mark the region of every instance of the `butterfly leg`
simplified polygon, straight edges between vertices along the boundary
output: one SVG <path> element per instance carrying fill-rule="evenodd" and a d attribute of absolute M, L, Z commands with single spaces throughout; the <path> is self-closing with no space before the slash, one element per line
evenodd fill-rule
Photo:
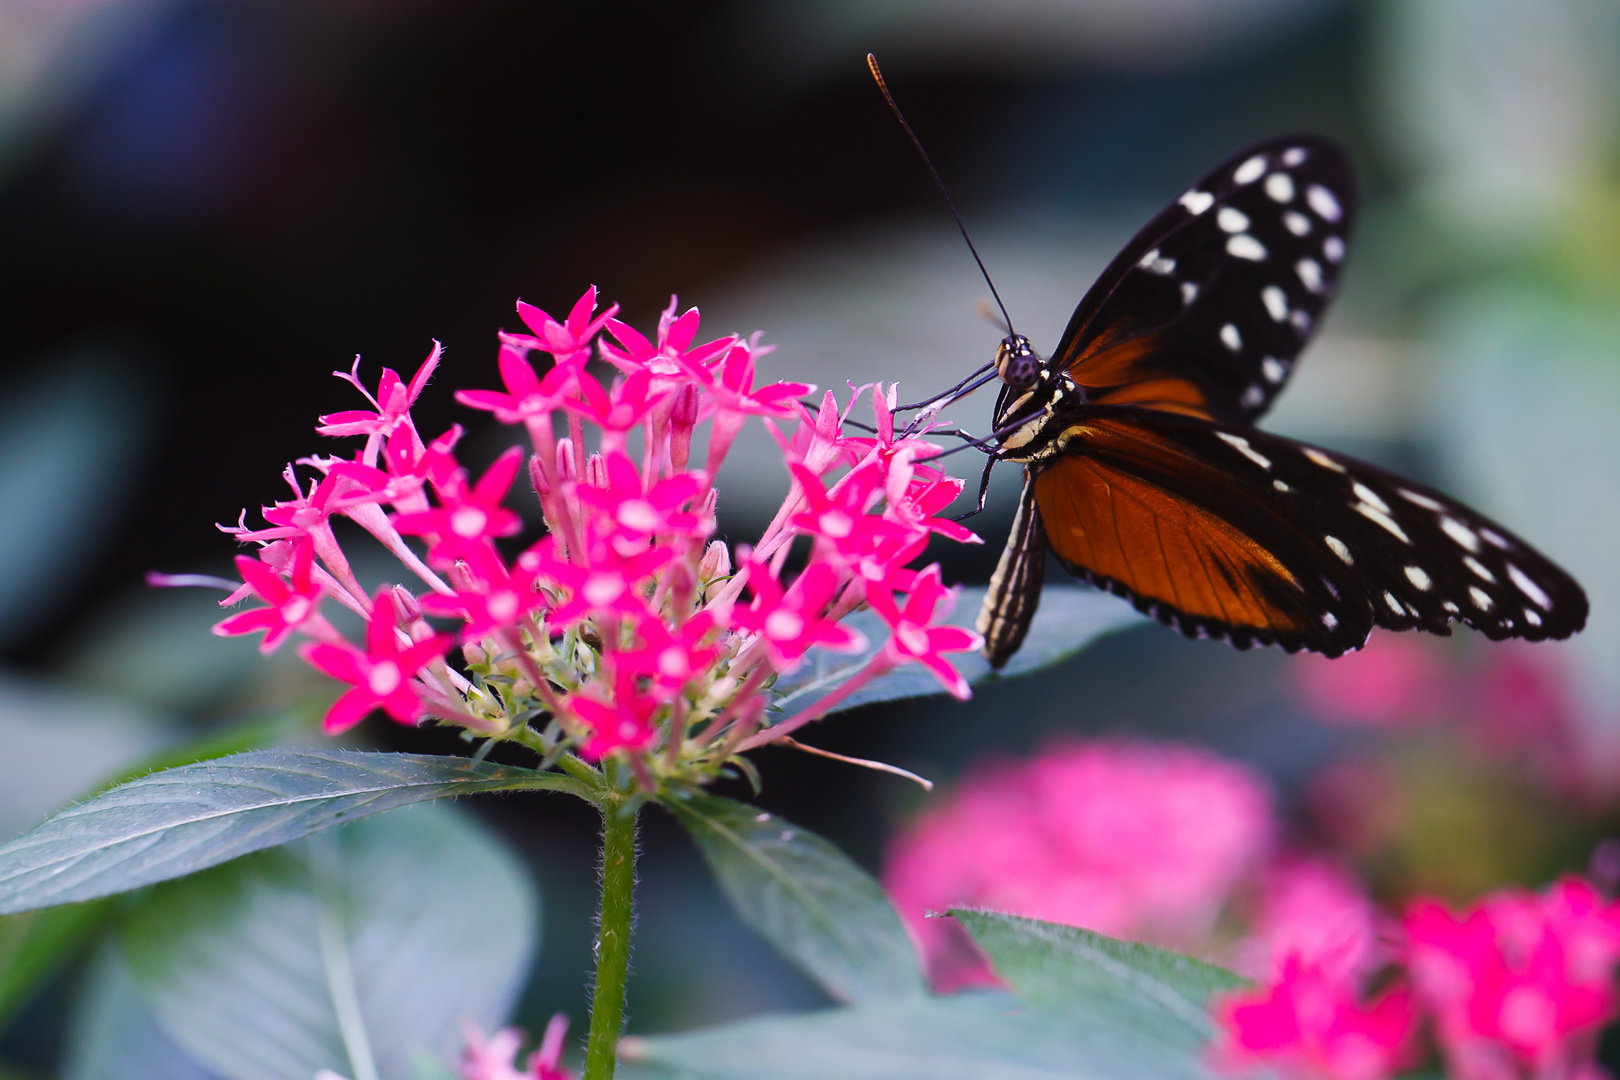
<path fill-rule="evenodd" d="M 979 515 L 985 509 L 988 492 L 988 486 L 993 466 L 998 459 L 992 455 L 987 461 L 981 477 L 981 482 L 979 488 L 977 502 L 975 509 L 957 517 L 953 520 L 960 521 Z"/>
<path fill-rule="evenodd" d="M 993 668 L 1000 669 L 1020 647 L 1027 633 L 1039 602 L 1046 561 L 1046 536 L 1036 500 L 1032 475 L 1026 470 L 1025 485 L 1005 550 L 989 585 L 975 628 L 984 638 L 983 653 Z"/>

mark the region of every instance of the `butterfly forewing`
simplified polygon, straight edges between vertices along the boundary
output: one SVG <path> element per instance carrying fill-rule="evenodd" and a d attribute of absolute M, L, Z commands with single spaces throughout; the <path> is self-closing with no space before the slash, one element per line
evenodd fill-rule
<path fill-rule="evenodd" d="M 1081 407 L 1068 421 L 1062 453 L 1036 475 L 1036 496 L 1052 548 L 1073 572 L 1130 597 L 1139 608 L 1188 634 L 1226 639 L 1238 645 L 1273 643 L 1336 655 L 1362 645 L 1373 625 L 1446 634 L 1453 620 L 1466 623 L 1493 638 L 1562 639 L 1585 625 L 1586 596 L 1569 575 L 1505 529 L 1446 496 L 1363 462 L 1237 425 L 1213 424 L 1136 408 Z"/>
<path fill-rule="evenodd" d="M 1228 422 L 1251 423 L 1269 407 L 1334 295 L 1357 202 L 1352 171 L 1343 151 L 1323 139 L 1301 136 L 1271 140 L 1236 155 L 1188 189 L 1127 245 L 1077 307 L 1053 357 L 1096 403 L 1141 406 Z"/>

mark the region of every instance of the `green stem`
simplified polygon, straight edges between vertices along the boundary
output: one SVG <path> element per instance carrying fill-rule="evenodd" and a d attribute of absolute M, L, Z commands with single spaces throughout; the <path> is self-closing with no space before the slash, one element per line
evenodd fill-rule
<path fill-rule="evenodd" d="M 630 950 L 637 836 L 637 812 L 613 800 L 602 804 L 603 830 L 599 931 L 596 946 L 596 971 L 583 1080 L 613 1080 L 617 1046 L 621 1032 Z"/>

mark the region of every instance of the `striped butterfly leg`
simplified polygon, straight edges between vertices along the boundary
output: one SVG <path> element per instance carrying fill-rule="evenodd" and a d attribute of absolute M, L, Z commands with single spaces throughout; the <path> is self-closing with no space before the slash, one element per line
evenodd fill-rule
<path fill-rule="evenodd" d="M 975 628 L 984 638 L 983 654 L 994 669 L 1000 670 L 1019 649 L 1028 631 L 1039 603 L 1046 562 L 1047 539 L 1035 495 L 1034 477 L 1027 469 L 1025 483 L 1008 541 L 988 588 Z"/>

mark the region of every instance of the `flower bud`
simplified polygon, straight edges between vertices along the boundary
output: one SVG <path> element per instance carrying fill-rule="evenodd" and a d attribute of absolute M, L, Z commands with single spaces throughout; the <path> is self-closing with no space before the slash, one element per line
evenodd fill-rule
<path fill-rule="evenodd" d="M 468 665 L 476 666 L 488 663 L 489 655 L 482 643 L 475 641 L 470 641 L 463 644 L 462 649 L 463 658 Z"/>
<path fill-rule="evenodd" d="M 589 486 L 600 489 L 606 489 L 612 486 L 607 471 L 606 461 L 602 454 L 598 453 L 590 456 L 587 462 L 584 479 Z"/>
<path fill-rule="evenodd" d="M 542 499 L 551 493 L 551 487 L 545 476 L 539 454 L 532 454 L 528 462 L 528 472 L 535 491 Z"/>
<path fill-rule="evenodd" d="M 692 436 L 699 418 L 700 390 L 695 383 L 686 383 L 677 391 L 670 419 L 670 459 L 675 469 L 684 471 L 689 461 Z"/>
<path fill-rule="evenodd" d="M 701 580 L 707 582 L 730 576 L 732 569 L 732 563 L 728 545 L 722 540 L 714 540 L 709 545 L 700 563 L 699 574 Z"/>
<path fill-rule="evenodd" d="M 469 564 L 463 560 L 457 560 L 449 569 L 446 575 L 449 579 L 451 585 L 459 592 L 472 592 L 477 591 L 477 580 Z"/>
<path fill-rule="evenodd" d="M 557 460 L 557 474 L 563 481 L 571 481 L 577 479 L 579 473 L 572 438 L 565 437 L 558 440 L 556 448 Z"/>
<path fill-rule="evenodd" d="M 392 594 L 403 625 L 423 620 L 422 610 L 419 603 L 413 594 L 403 586 L 393 586 Z"/>

